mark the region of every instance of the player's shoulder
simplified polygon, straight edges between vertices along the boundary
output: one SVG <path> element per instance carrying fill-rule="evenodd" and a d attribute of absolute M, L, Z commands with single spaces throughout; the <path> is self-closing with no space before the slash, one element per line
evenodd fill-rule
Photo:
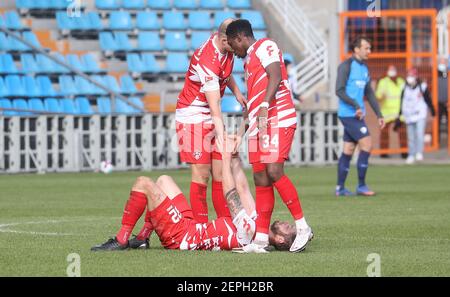
<path fill-rule="evenodd" d="M 258 50 L 262 48 L 266 48 L 267 46 L 271 46 L 275 48 L 279 48 L 278 47 L 277 43 L 273 40 L 269 38 L 264 38 L 257 41 L 258 45 L 257 46 L 257 50 Z"/>

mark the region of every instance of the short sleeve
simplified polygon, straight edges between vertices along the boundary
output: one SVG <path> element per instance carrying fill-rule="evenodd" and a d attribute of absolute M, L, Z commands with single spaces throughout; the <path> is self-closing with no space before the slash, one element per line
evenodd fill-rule
<path fill-rule="evenodd" d="M 257 50 L 256 52 L 256 56 L 260 59 L 262 66 L 265 68 L 269 65 L 276 62 L 280 62 L 281 64 L 280 55 L 280 51 L 276 43 L 271 40 L 265 40 L 260 46 Z"/>

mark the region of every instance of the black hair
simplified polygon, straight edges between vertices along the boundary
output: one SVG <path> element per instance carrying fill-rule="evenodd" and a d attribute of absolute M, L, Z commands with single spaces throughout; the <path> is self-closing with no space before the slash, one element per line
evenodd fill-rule
<path fill-rule="evenodd" d="M 251 24 L 248 20 L 244 19 L 237 19 L 230 23 L 227 28 L 226 33 L 227 37 L 234 38 L 238 35 L 242 33 L 244 36 L 254 38 L 254 35 Z"/>
<path fill-rule="evenodd" d="M 358 36 L 351 44 L 351 49 L 354 53 L 355 49 L 356 48 L 360 48 L 362 44 L 362 41 L 368 41 L 366 42 L 371 43 L 371 40 L 368 38 L 364 36 Z"/>

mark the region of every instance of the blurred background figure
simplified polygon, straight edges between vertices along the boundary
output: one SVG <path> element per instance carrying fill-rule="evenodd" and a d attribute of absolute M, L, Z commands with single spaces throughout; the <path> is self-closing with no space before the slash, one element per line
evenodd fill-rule
<path fill-rule="evenodd" d="M 439 59 L 438 70 L 438 100 L 439 134 L 439 143 L 443 143 L 442 138 L 444 131 L 447 131 L 447 136 L 448 138 L 448 133 L 447 129 L 448 125 L 448 106 L 447 108 L 448 102 L 448 57 L 442 57 Z"/>
<path fill-rule="evenodd" d="M 303 100 L 300 95 L 301 94 L 296 93 L 297 81 L 295 77 L 293 66 L 292 62 L 290 60 L 286 59 L 285 59 L 284 63 L 285 61 L 286 70 L 288 75 L 289 85 L 290 91 L 291 89 L 292 96 L 294 103 L 296 109 L 299 109 L 300 105 L 303 101 Z"/>
<path fill-rule="evenodd" d="M 386 122 L 386 126 L 381 130 L 380 137 L 380 149 L 389 149 L 390 145 L 390 133 L 391 129 L 396 128 L 394 129 L 398 134 L 400 147 L 407 147 L 406 125 L 402 122 L 396 122 L 400 110 L 401 100 L 401 96 L 405 83 L 404 79 L 398 76 L 397 68 L 393 65 L 389 65 L 386 74 L 386 76 L 379 81 L 376 90 L 376 97 L 379 102 L 381 110 Z M 381 157 L 387 158 L 388 154 L 382 154 Z M 402 154 L 402 157 L 406 158 L 407 154 Z"/>
<path fill-rule="evenodd" d="M 436 115 L 426 83 L 421 82 L 418 76 L 418 72 L 416 68 L 412 68 L 407 72 L 406 85 L 401 96 L 401 107 L 399 116 L 396 121 L 399 123 L 402 115 L 407 126 L 408 148 L 408 156 L 406 162 L 408 164 L 412 164 L 416 161 L 422 161 L 423 159 L 424 140 L 428 107 L 433 117 Z"/>

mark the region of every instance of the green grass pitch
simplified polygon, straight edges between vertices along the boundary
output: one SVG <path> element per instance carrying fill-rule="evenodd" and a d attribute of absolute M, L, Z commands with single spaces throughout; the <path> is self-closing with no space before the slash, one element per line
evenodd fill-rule
<path fill-rule="evenodd" d="M 157 176 L 164 173 L 172 176 L 187 194 L 189 189 L 190 172 L 185 170 L 143 173 L 137 172 L 115 173 L 108 175 L 89 173 L 73 174 L 19 175 L 0 175 L 0 276 L 66 276 L 67 257 L 71 252 L 80 254 L 82 276 L 366 276 L 369 263 L 367 258 L 370 253 L 380 254 L 382 276 L 450 276 L 450 168 L 446 166 L 372 166 L 369 170 L 368 180 L 371 187 L 378 192 L 378 196 L 371 198 L 337 198 L 333 196 L 336 167 L 316 168 L 307 167 L 287 169 L 287 173 L 298 187 L 305 215 L 316 236 L 305 252 L 298 254 L 283 252 L 273 252 L 269 254 L 235 254 L 225 251 L 218 252 L 202 251 L 170 251 L 162 248 L 156 235 L 152 233 L 150 250 L 97 253 L 90 252 L 90 247 L 104 241 L 114 234 L 119 226 L 122 212 L 132 182 L 139 175 Z M 289 212 L 278 197 L 272 219 L 290 219 Z M 349 188 L 354 189 L 356 182 L 356 171 L 353 166 L 348 182 Z M 210 202 L 210 217 L 215 216 Z M 143 225 L 141 220 L 137 225 L 135 232 Z"/>

